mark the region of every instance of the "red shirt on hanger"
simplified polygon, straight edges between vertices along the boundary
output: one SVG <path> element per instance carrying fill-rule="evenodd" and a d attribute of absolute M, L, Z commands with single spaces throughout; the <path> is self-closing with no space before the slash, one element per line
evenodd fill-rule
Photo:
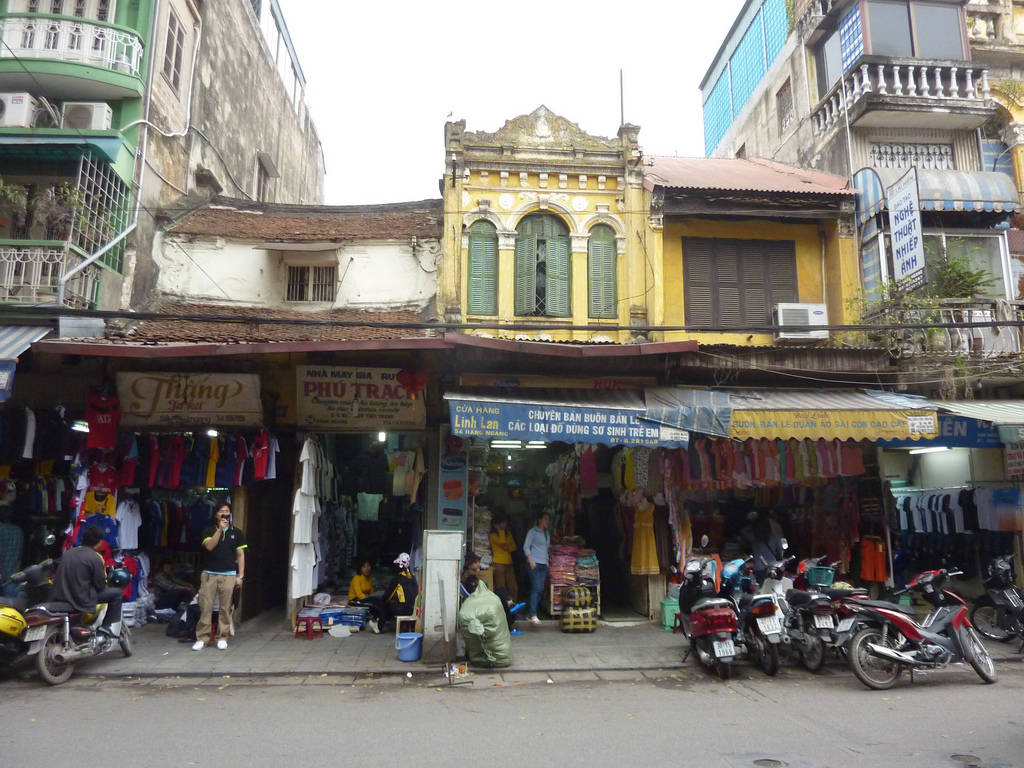
<path fill-rule="evenodd" d="M 259 432 L 252 444 L 251 451 L 251 455 L 254 461 L 254 480 L 259 481 L 265 479 L 269 460 L 270 450 L 270 437 L 268 432 L 264 429 Z"/>
<path fill-rule="evenodd" d="M 86 448 L 107 449 L 116 448 L 117 432 L 121 414 L 119 401 L 116 396 L 108 395 L 91 395 L 88 400 L 86 415 L 89 431 L 86 444 Z"/>
<path fill-rule="evenodd" d="M 111 493 L 115 493 L 121 486 L 120 479 L 120 474 L 117 469 L 110 465 L 102 464 L 97 464 L 89 468 L 89 490 L 94 492 Z"/>

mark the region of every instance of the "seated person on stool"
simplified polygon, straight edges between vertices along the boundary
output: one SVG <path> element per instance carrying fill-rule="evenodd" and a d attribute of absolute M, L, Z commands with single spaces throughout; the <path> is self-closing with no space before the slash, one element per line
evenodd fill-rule
<path fill-rule="evenodd" d="M 383 602 L 380 606 L 379 617 L 371 618 L 368 625 L 372 632 L 379 633 L 394 617 L 412 615 L 415 611 L 415 605 L 419 590 L 416 580 L 411 571 L 411 557 L 406 553 L 401 553 L 393 563 L 398 567 L 398 572 L 388 585 L 384 593 L 385 597 Z"/>

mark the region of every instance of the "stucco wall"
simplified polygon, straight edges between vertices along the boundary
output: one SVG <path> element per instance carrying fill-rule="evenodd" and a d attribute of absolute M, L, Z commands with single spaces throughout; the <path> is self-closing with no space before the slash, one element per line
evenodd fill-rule
<path fill-rule="evenodd" d="M 436 242 L 418 242 L 415 254 L 409 240 L 364 242 L 335 247 L 326 246 L 320 251 L 284 251 L 267 249 L 255 244 L 212 239 L 193 239 L 162 235 L 155 250 L 158 273 L 157 292 L 163 296 L 198 301 L 205 300 L 278 308 L 322 310 L 325 304 L 284 301 L 288 264 L 337 264 L 339 285 L 333 307 L 375 309 L 422 308 L 433 302 L 436 292 L 437 259 L 439 248 Z"/>

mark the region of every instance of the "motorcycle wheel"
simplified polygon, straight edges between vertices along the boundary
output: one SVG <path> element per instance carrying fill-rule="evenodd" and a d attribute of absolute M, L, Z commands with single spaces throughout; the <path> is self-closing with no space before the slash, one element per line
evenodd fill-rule
<path fill-rule="evenodd" d="M 54 659 L 54 655 L 60 647 L 62 642 L 60 632 L 54 631 L 47 636 L 42 647 L 36 657 L 36 667 L 39 675 L 43 681 L 52 686 L 63 684 L 70 678 L 73 672 L 73 664 L 60 664 Z"/>
<path fill-rule="evenodd" d="M 998 680 L 994 663 L 987 649 L 973 628 L 963 627 L 958 632 L 959 641 L 964 653 L 964 657 L 983 681 L 987 684 L 993 684 Z"/>
<path fill-rule="evenodd" d="M 133 654 L 133 641 L 130 628 L 126 624 L 122 624 L 121 633 L 118 639 L 119 645 L 124 657 L 131 657 Z"/>
<path fill-rule="evenodd" d="M 816 635 L 810 635 L 807 644 L 802 647 L 799 651 L 801 662 L 806 669 L 811 672 L 816 672 L 820 670 L 824 664 L 825 658 L 825 647 L 820 637 Z"/>
<path fill-rule="evenodd" d="M 848 656 L 851 668 L 858 680 L 867 687 L 877 690 L 885 690 L 893 687 L 903 672 L 903 666 L 899 663 L 880 658 L 871 654 L 867 647 L 869 643 L 882 644 L 882 633 L 879 627 L 866 627 L 855 634 L 849 645 Z"/>
<path fill-rule="evenodd" d="M 758 635 L 756 642 L 758 647 L 758 658 L 760 665 L 765 673 L 769 676 L 775 676 L 779 669 L 780 663 L 778 646 L 769 642 L 767 639 L 762 636 Z"/>
<path fill-rule="evenodd" d="M 1016 635 L 1011 631 L 998 626 L 998 612 L 994 605 L 988 604 L 976 604 L 971 610 L 969 618 L 972 624 L 982 636 L 997 641 L 1008 642 Z"/>
<path fill-rule="evenodd" d="M 720 679 L 724 681 L 731 679 L 732 667 L 731 662 L 715 661 L 715 668 Z"/>

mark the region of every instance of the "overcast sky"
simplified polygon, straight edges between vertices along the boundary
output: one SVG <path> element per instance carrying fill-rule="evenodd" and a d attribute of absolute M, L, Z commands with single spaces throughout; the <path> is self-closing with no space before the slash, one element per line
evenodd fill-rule
<path fill-rule="evenodd" d="M 516 2 L 357 2 L 353 0 L 280 0 L 307 80 L 307 96 L 323 145 L 327 163 L 326 200 L 327 204 L 361 204 L 439 197 L 437 181 L 444 171 L 443 126 L 447 119 L 466 119 L 468 130 L 495 131 L 507 120 L 544 105 L 593 134 L 613 137 L 619 126 L 619 68 L 624 69 L 626 121 L 641 125 L 640 143 L 646 154 L 703 155 L 703 137 L 699 83 L 744 0 L 653 0 L 570 2 L 523 0 Z"/>

